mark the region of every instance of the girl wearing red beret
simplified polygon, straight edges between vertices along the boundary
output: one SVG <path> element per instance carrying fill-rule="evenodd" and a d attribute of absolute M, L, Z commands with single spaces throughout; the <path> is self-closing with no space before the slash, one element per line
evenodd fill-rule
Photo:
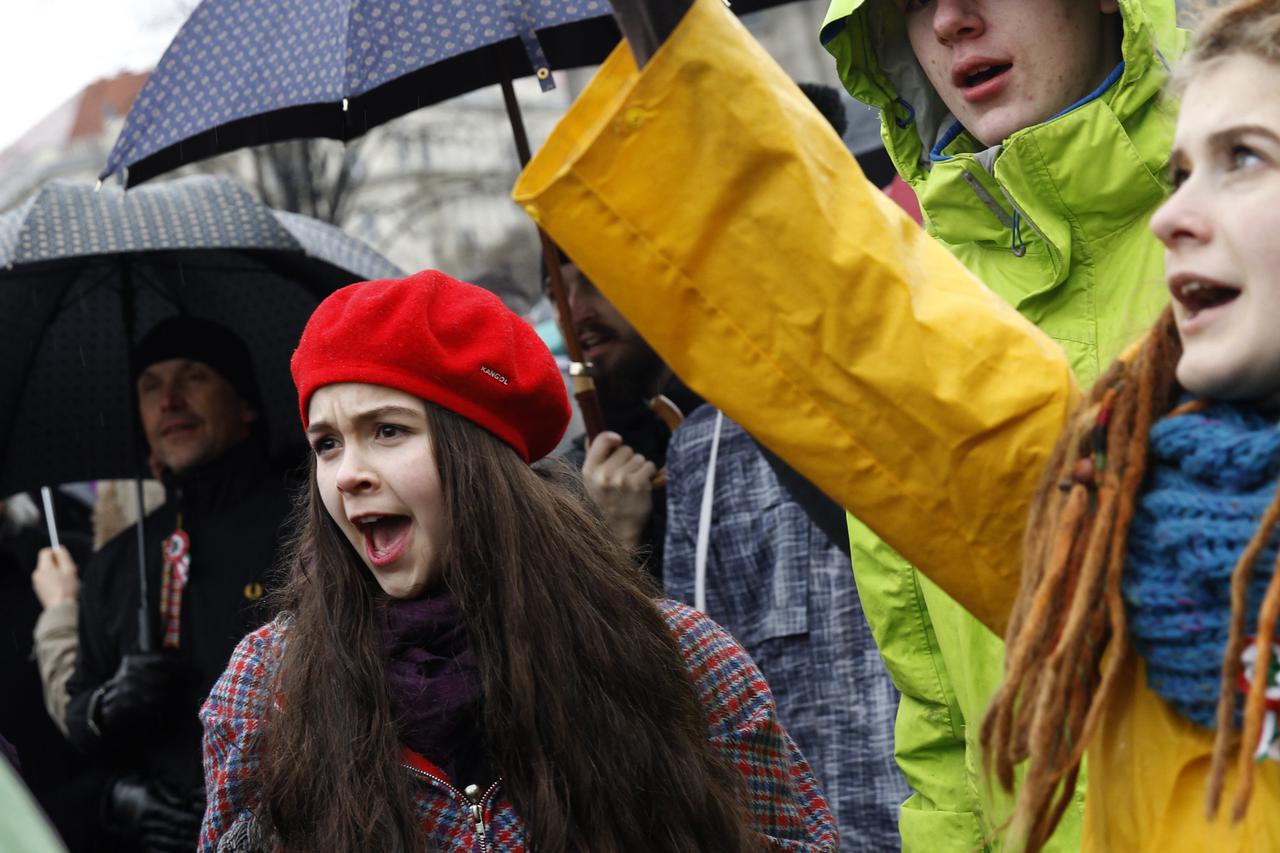
<path fill-rule="evenodd" d="M 292 362 L 304 429 L 313 449 L 309 487 L 300 504 L 281 616 L 243 640 L 203 709 L 207 805 L 201 850 L 666 851 L 837 850 L 836 830 L 806 763 L 778 721 L 768 687 L 737 642 L 703 616 L 657 595 L 554 465 L 530 466 L 556 446 L 569 420 L 567 397 L 553 358 L 530 328 L 486 291 L 428 271 L 406 279 L 355 284 L 330 296 L 311 317 Z"/>

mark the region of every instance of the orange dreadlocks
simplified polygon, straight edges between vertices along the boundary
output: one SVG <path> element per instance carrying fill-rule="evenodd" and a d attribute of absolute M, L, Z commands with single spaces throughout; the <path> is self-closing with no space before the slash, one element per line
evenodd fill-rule
<path fill-rule="evenodd" d="M 1166 311 L 1133 358 L 1118 361 L 1099 381 L 1057 445 L 1034 501 L 1025 538 L 1023 579 L 1009 622 L 1005 678 L 982 725 L 981 740 L 989 767 L 1005 789 L 1013 790 L 1015 766 L 1028 762 L 1011 823 L 1013 836 L 1032 851 L 1042 848 L 1070 802 L 1084 751 L 1110 698 L 1129 649 L 1120 583 L 1125 561 L 1125 541 L 1147 465 L 1148 432 L 1155 421 L 1167 415 L 1180 390 L 1174 373 L 1182 349 L 1171 310 Z M 1232 820 L 1242 818 L 1252 793 L 1254 763 L 1249 745 L 1257 742 L 1265 711 L 1265 678 L 1255 678 L 1245 704 L 1242 732 L 1235 731 L 1236 691 L 1244 642 L 1245 595 L 1257 559 L 1280 519 L 1280 490 L 1231 574 L 1231 626 L 1223 663 L 1214 747 L 1205 804 L 1211 818 L 1217 813 L 1233 748 L 1240 781 L 1232 805 Z M 1175 75 L 1175 91 L 1209 62 L 1242 53 L 1280 64 L 1280 0 L 1240 0 L 1213 12 L 1198 28 L 1189 52 Z M 1271 638 L 1280 619 L 1280 560 L 1259 612 L 1258 637 Z M 1260 642 L 1254 671 L 1265 674 L 1271 656 L 1271 642 Z"/>
<path fill-rule="evenodd" d="M 1117 362 L 1097 384 L 1058 443 L 1035 498 L 1026 534 L 1023 579 L 1008 625 L 1005 678 L 984 721 L 980 737 L 989 766 L 1006 790 L 1013 790 L 1015 765 L 1028 761 L 1011 822 L 1014 834 L 1031 852 L 1041 848 L 1055 828 L 1071 799 L 1083 754 L 1110 697 L 1128 651 L 1125 615 L 1120 589 L 1127 534 L 1146 469 L 1151 424 L 1169 413 L 1179 391 L 1174 372 L 1182 351 L 1171 309 L 1166 311 L 1133 358 Z M 1234 803 L 1233 820 L 1242 817 L 1252 790 L 1252 751 L 1238 746 L 1256 742 L 1265 710 L 1264 679 L 1256 679 L 1246 703 L 1243 738 L 1234 733 L 1235 689 L 1241 669 L 1240 652 L 1244 642 L 1245 594 L 1255 561 L 1280 520 L 1280 492 L 1233 571 L 1231 629 L 1224 660 L 1212 770 L 1207 793 L 1210 817 L 1218 811 L 1230 749 L 1237 747 L 1240 783 Z M 1280 566 L 1261 606 L 1258 635 L 1272 637 L 1280 612 Z M 1255 671 L 1265 672 L 1271 644 L 1261 642 Z"/>

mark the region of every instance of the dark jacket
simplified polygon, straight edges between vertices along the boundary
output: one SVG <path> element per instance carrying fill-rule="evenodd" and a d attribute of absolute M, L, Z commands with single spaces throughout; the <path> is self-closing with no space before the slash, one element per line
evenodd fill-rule
<path fill-rule="evenodd" d="M 215 461 L 166 480 L 167 502 L 145 519 L 148 608 L 153 615 L 153 648 L 159 649 L 163 625 L 159 613 L 162 563 L 161 543 L 176 528 L 179 510 L 190 541 L 191 566 L 182 599 L 179 655 L 189 661 L 196 675 L 168 725 L 150 732 L 137 744 L 103 743 L 88 725 L 87 715 L 91 694 L 114 675 L 124 655 L 138 649 L 139 578 L 136 527 L 131 527 L 104 546 L 82 570 L 78 665 L 68 684 L 67 724 L 71 740 L 85 750 L 100 754 L 113 767 L 188 788 L 202 784 L 198 709 L 244 634 L 268 619 L 258 603 L 269 586 L 289 497 L 284 475 L 270 464 L 260 443 L 251 439 L 236 446 Z"/>

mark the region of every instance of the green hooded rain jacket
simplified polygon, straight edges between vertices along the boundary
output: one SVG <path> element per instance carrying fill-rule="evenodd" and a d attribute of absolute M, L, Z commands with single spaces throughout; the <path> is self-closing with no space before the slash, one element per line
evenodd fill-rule
<path fill-rule="evenodd" d="M 850 93 L 882 111 L 882 139 L 899 172 L 918 194 L 928 231 L 991 288 L 1064 347 L 1079 382 L 1086 388 L 1123 349 L 1146 330 L 1167 300 L 1160 247 L 1146 225 L 1167 192 L 1166 169 L 1176 111 L 1160 96 L 1171 64 L 1185 46 L 1185 33 L 1176 27 L 1174 0 L 1118 0 L 1123 23 L 1123 61 L 1095 93 L 1051 119 L 1013 134 L 1002 145 L 986 149 L 959 126 L 930 86 L 912 54 L 895 0 L 834 0 L 820 35 Z M 997 830 L 1011 811 L 1012 799 L 984 776 L 978 737 L 984 712 L 1003 674 L 1003 642 L 863 526 L 850 518 L 856 580 L 865 611 L 890 672 L 902 694 L 895 744 L 898 761 L 915 793 L 901 808 L 900 826 L 904 851 L 971 851 L 998 848 Z M 1079 850 L 1084 785 L 1047 849 Z"/>

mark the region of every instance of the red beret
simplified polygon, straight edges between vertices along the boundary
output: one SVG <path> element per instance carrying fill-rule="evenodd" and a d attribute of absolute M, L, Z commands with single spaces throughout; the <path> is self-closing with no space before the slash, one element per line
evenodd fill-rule
<path fill-rule="evenodd" d="M 313 392 L 328 384 L 355 382 L 391 387 L 435 403 L 480 425 L 512 445 L 528 463 L 553 451 L 568 426 L 570 411 L 564 383 L 552 354 L 530 325 L 506 307 L 497 296 L 477 286 L 460 282 L 430 269 L 405 278 L 355 283 L 332 293 L 318 306 L 307 323 L 291 362 L 304 430 L 308 423 L 308 407 Z"/>

